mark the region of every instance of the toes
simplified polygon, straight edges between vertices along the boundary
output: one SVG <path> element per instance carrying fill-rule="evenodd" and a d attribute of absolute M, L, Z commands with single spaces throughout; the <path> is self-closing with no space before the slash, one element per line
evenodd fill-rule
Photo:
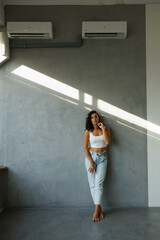
<path fill-rule="evenodd" d="M 100 218 L 93 218 L 93 221 L 96 222 L 100 220 Z"/>
<path fill-rule="evenodd" d="M 101 213 L 100 210 L 97 214 L 97 212 L 93 214 L 93 221 L 96 222 L 100 220 L 101 218 L 100 217 Z"/>
<path fill-rule="evenodd" d="M 97 222 L 98 221 L 100 220 L 100 217 L 95 217 L 93 214 L 93 221 Z"/>

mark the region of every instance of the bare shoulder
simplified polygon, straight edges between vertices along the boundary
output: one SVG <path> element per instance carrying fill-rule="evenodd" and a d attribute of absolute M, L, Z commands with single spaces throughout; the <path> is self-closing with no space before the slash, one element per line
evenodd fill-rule
<path fill-rule="evenodd" d="M 86 129 L 84 134 L 87 136 L 89 135 L 89 131 Z"/>

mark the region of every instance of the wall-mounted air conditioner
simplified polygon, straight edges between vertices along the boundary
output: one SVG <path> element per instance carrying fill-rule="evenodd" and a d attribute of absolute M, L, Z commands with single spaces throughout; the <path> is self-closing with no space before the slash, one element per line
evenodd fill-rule
<path fill-rule="evenodd" d="M 122 39 L 126 38 L 127 32 L 127 22 L 125 21 L 85 21 L 83 22 L 82 23 L 82 38 L 85 39 Z"/>
<path fill-rule="evenodd" d="M 52 39 L 53 37 L 53 35 L 52 22 L 7 22 L 7 33 L 9 38 L 16 39 Z"/>

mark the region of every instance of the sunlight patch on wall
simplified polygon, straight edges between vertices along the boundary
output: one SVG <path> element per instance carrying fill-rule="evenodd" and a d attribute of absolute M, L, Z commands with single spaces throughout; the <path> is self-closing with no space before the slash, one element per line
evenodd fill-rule
<path fill-rule="evenodd" d="M 6 28 L 4 28 L 2 27 L 0 34 L 0 64 L 2 64 L 8 60 L 9 58 L 9 40 L 6 32 Z"/>
<path fill-rule="evenodd" d="M 4 61 L 7 57 L 5 55 L 5 47 L 4 43 L 0 42 L 0 63 Z"/>
<path fill-rule="evenodd" d="M 134 115 L 135 114 L 128 113 L 128 112 L 121 109 L 117 107 L 102 100 L 98 99 L 97 102 L 97 107 L 101 110 L 112 115 L 124 120 L 131 123 L 146 129 L 155 133 L 160 134 L 160 126 L 157 125 L 141 118 Z"/>
<path fill-rule="evenodd" d="M 30 68 L 23 65 L 22 65 L 13 71 L 11 72 L 14 74 L 21 77 L 38 84 L 42 86 L 46 87 L 50 89 L 58 92 L 65 95 L 75 99 L 78 100 L 79 100 L 79 90 L 61 82 L 53 78 L 49 77 L 48 76 Z"/>
<path fill-rule="evenodd" d="M 11 72 L 16 75 L 26 79 L 33 82 L 50 89 L 58 92 L 74 99 L 79 100 L 79 90 L 61 82 L 57 80 L 30 68 L 23 65 Z M 136 116 L 135 115 L 121 109 L 100 99 L 97 100 L 97 105 L 98 109 L 124 120 L 153 132 L 157 134 L 160 134 L 160 126 Z M 93 104 L 93 98 L 90 94 L 84 93 L 84 103 L 91 105 Z M 93 109 L 86 107 L 84 108 L 90 111 Z M 2 45 L 2 47 L 0 51 L 3 53 L 4 50 Z"/>
<path fill-rule="evenodd" d="M 84 103 L 89 104 L 87 105 L 92 105 L 92 100 L 93 102 L 92 98 L 94 98 L 90 95 L 86 93 L 84 93 Z"/>

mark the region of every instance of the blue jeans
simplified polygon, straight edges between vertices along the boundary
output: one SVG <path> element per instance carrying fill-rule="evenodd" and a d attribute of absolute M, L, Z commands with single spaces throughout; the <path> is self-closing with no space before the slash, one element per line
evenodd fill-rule
<path fill-rule="evenodd" d="M 88 175 L 88 180 L 91 193 L 91 194 L 94 204 L 101 204 L 102 199 L 103 187 L 103 183 L 105 179 L 107 167 L 108 160 L 107 159 L 107 150 L 101 153 L 97 153 L 90 150 L 89 150 L 91 157 L 94 163 L 95 168 L 95 172 L 89 172 L 88 170 L 90 166 L 90 163 L 86 156 L 85 159 L 85 164 Z"/>

